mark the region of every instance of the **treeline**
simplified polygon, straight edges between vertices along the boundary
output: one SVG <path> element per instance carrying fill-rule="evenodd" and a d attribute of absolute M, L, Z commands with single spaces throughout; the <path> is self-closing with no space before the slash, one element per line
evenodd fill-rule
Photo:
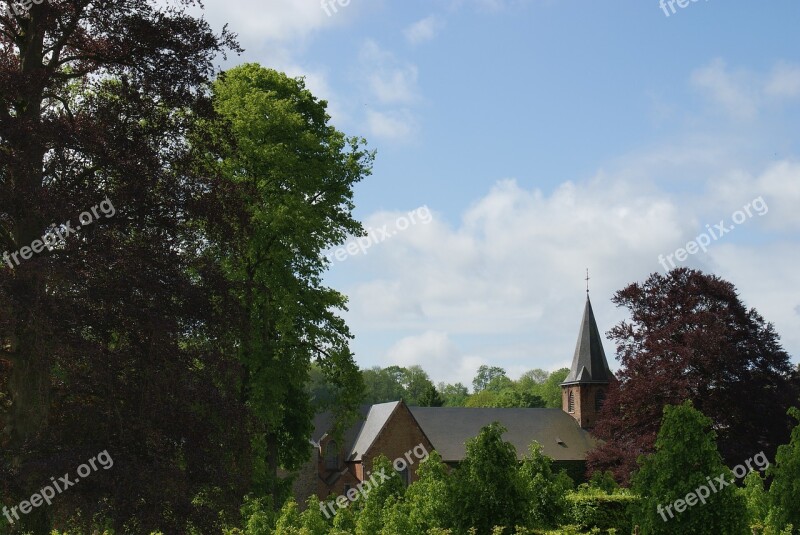
<path fill-rule="evenodd" d="M 365 389 L 363 403 L 372 404 L 403 400 L 410 406 L 449 407 L 530 408 L 562 408 L 561 384 L 570 371 L 565 368 L 551 373 L 541 369 L 534 369 L 525 373 L 516 381 L 509 378 L 503 368 L 483 365 L 478 369 L 470 390 L 461 383 L 449 384 L 442 382 L 435 386 L 429 376 L 419 365 L 407 367 L 392 366 L 385 368 L 376 367 L 360 370 Z M 312 367 L 308 391 L 317 410 L 323 410 L 335 405 L 336 399 L 319 367 Z"/>

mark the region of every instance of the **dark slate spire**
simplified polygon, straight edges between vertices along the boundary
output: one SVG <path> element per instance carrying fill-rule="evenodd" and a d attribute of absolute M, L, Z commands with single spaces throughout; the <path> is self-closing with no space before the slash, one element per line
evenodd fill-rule
<path fill-rule="evenodd" d="M 602 339 L 599 332 L 588 295 L 570 373 L 562 384 L 587 383 L 609 383 L 613 376 L 608 366 L 602 343 Z"/>

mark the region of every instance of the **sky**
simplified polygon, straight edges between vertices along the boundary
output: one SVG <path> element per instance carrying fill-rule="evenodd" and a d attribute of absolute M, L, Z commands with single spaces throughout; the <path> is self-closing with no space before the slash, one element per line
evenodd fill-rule
<path fill-rule="evenodd" d="M 597 322 L 603 334 L 628 316 L 610 301 L 616 291 L 675 265 L 699 269 L 733 282 L 743 302 L 774 324 L 794 362 L 800 361 L 800 85 L 800 3 L 796 0 L 685 0 L 659 5 L 659 0 L 289 0 L 205 0 L 205 16 L 217 31 L 227 22 L 246 51 L 219 64 L 223 68 L 250 61 L 305 78 L 308 89 L 328 102 L 332 125 L 349 135 L 363 137 L 377 153 L 373 174 L 355 187 L 356 216 L 370 231 L 370 239 L 329 253 L 332 263 L 325 282 L 349 297 L 349 309 L 344 315 L 355 337 L 351 346 L 360 367 L 419 364 L 437 381 L 470 383 L 481 364 L 503 367 L 513 379 L 533 367 L 554 371 L 571 363 L 586 297 L 586 268 Z M 611 369 L 618 369 L 614 345 L 604 339 Z"/>

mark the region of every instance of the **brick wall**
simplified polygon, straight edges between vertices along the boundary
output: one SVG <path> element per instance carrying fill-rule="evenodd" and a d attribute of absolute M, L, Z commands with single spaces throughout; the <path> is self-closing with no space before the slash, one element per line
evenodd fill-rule
<path fill-rule="evenodd" d="M 363 456 L 363 468 L 368 472 L 372 471 L 373 461 L 378 455 L 383 454 L 392 462 L 399 458 L 403 458 L 407 462 L 409 458 L 414 463 L 409 466 L 410 483 L 418 479 L 416 472 L 420 461 L 411 450 L 422 444 L 428 453 L 433 452 L 433 447 L 420 428 L 405 404 L 400 404 L 389 419 L 371 447 Z"/>

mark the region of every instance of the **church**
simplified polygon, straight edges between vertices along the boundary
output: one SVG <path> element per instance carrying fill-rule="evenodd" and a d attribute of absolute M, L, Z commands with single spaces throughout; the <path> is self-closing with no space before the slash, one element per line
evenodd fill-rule
<path fill-rule="evenodd" d="M 367 479 L 374 459 L 383 453 L 389 460 L 401 458 L 415 448 L 438 452 L 446 465 L 455 466 L 465 457 L 467 440 L 477 436 L 482 428 L 494 422 L 500 422 L 507 430 L 503 439 L 514 444 L 520 461 L 527 454 L 530 444 L 535 440 L 542 445 L 543 453 L 553 459 L 555 470 L 564 468 L 575 481 L 584 479 L 587 454 L 597 443 L 589 431 L 594 427 L 608 387 L 614 376 L 609 368 L 588 294 L 569 374 L 562 384 L 562 409 L 537 408 L 408 407 L 402 400 L 360 407 L 360 418 L 336 439 L 330 434 L 333 427 L 333 415 L 327 412 L 316 416 L 311 441 L 313 447 L 312 458 L 294 480 L 293 492 L 299 504 L 315 493 L 321 499 L 331 495 L 345 495 Z M 406 486 L 417 479 L 416 465 L 404 468 L 400 475 Z"/>

